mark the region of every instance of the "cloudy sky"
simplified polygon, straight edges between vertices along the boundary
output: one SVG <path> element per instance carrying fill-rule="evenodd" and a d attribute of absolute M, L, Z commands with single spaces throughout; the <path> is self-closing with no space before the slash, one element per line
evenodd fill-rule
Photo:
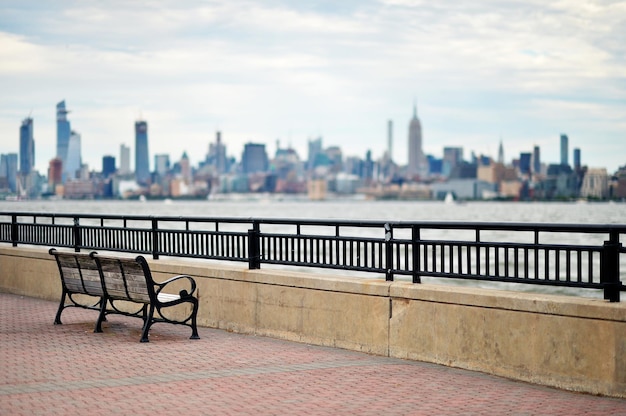
<path fill-rule="evenodd" d="M 18 152 L 20 122 L 30 114 L 34 118 L 37 168 L 43 173 L 56 150 L 55 104 L 65 98 L 72 127 L 82 135 L 83 161 L 99 171 L 104 153 L 119 157 L 119 144 L 129 145 L 134 156 L 134 120 L 148 120 L 150 154 L 167 153 L 177 161 L 185 150 L 195 165 L 203 158 L 219 129 L 229 154 L 239 159 L 245 142 L 266 143 L 272 155 L 279 139 L 282 147 L 292 146 L 306 159 L 307 140 L 322 136 L 324 146 L 341 145 L 346 156 L 364 156 L 369 149 L 377 159 L 387 148 L 387 120 L 393 120 L 393 157 L 399 164 L 406 164 L 408 127 L 415 101 L 422 124 L 424 151 L 441 158 L 443 146 L 462 146 L 468 159 L 471 151 L 496 157 L 499 141 L 503 140 L 507 162 L 539 144 L 543 162 L 559 162 L 559 135 L 568 134 L 571 148 L 580 147 L 584 164 L 614 170 L 626 162 L 626 1 L 580 0 L 466 0 L 444 1 L 419 0 L 239 1 L 181 1 L 177 0 L 123 1 L 1 0 L 0 5 L 0 153 Z"/>

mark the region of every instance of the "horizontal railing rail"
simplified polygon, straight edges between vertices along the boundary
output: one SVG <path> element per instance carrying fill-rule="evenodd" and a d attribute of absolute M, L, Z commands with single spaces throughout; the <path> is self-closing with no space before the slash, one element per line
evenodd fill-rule
<path fill-rule="evenodd" d="M 422 277 L 447 278 L 597 289 L 604 291 L 604 298 L 614 302 L 620 300 L 620 292 L 626 290 L 620 277 L 626 268 L 626 250 L 621 241 L 626 234 L 626 225 L 432 222 L 236 218 L 173 217 L 5 212 L 0 214 L 0 241 L 17 245 L 39 245 L 71 248 L 75 250 L 100 250 L 147 254 L 157 259 L 161 256 L 168 256 L 246 262 L 251 269 L 258 269 L 264 264 L 321 268 L 376 273 L 391 281 L 397 276 L 409 276 L 414 283 L 420 283 Z"/>

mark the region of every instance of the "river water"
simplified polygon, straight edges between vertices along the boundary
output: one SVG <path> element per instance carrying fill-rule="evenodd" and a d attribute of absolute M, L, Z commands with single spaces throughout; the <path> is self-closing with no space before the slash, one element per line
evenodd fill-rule
<path fill-rule="evenodd" d="M 486 222 L 547 223 L 570 224 L 626 224 L 626 203 L 498 202 L 470 202 L 449 204 L 439 201 L 372 201 L 356 199 L 337 199 L 321 201 L 263 196 L 246 197 L 218 200 L 196 201 L 167 200 L 151 201 L 78 201 L 58 200 L 0 201 L 0 213 L 19 212 L 138 215 L 261 218 L 375 220 L 386 221 L 441 221 Z M 600 291 L 553 287 L 443 279 L 423 279 L 439 283 L 503 288 L 524 291 L 570 294 L 578 296 L 602 297 Z M 601 244 L 606 235 L 596 236 L 585 234 L 579 234 L 564 237 L 572 240 L 559 242 L 582 244 Z M 626 255 L 621 255 L 622 281 L 626 281 Z M 308 271 L 315 273 L 337 273 L 332 271 L 315 269 Z M 442 239 L 454 238 L 454 236 L 442 235 Z M 380 277 L 369 274 L 362 277 Z"/>
<path fill-rule="evenodd" d="M 251 198 L 236 200 L 184 201 L 177 200 L 142 201 L 74 201 L 64 200 L 0 201 L 0 212 L 24 212 L 112 214 L 135 215 L 265 218 L 332 219 L 348 219 L 394 221 L 452 221 L 592 224 L 626 224 L 626 203 L 491 202 L 469 202 L 458 204 L 449 204 L 439 201 L 372 201 L 353 199 L 343 199 L 316 201 L 263 197 Z"/>

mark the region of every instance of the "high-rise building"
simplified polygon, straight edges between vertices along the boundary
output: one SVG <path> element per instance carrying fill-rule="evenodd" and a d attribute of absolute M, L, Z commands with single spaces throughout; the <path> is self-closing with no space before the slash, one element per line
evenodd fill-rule
<path fill-rule="evenodd" d="M 63 167 L 62 160 L 57 157 L 49 161 L 48 176 L 48 185 L 51 192 L 54 192 L 56 185 L 62 184 L 63 171 Z"/>
<path fill-rule="evenodd" d="M 17 192 L 17 184 L 18 162 L 18 153 L 0 154 L 0 177 L 6 178 L 6 180 L 8 187 L 11 192 Z"/>
<path fill-rule="evenodd" d="M 20 154 L 20 165 L 19 170 L 22 175 L 26 175 L 30 174 L 34 167 L 35 161 L 35 147 L 33 135 L 33 119 L 29 117 L 22 121 L 20 129 L 20 140 L 19 144 Z"/>
<path fill-rule="evenodd" d="M 120 164 L 118 173 L 121 175 L 128 175 L 131 173 L 130 164 L 130 148 L 122 143 L 120 146 Z"/>
<path fill-rule="evenodd" d="M 3 154 L 0 154 L 0 191 L 4 191 L 9 190 L 8 175 L 8 166 L 7 155 Z"/>
<path fill-rule="evenodd" d="M 163 176 L 167 174 L 170 169 L 170 162 L 169 155 L 167 154 L 158 154 L 154 156 L 155 168 L 154 170 L 158 175 Z"/>
<path fill-rule="evenodd" d="M 519 166 L 520 173 L 529 175 L 531 172 L 531 165 L 532 155 L 531 153 L 527 153 L 523 152 L 525 153 L 520 153 Z"/>
<path fill-rule="evenodd" d="M 115 174 L 116 170 L 115 163 L 116 161 L 114 156 L 109 155 L 105 155 L 102 159 L 102 174 L 104 178 L 110 177 L 111 176 Z"/>
<path fill-rule="evenodd" d="M 241 160 L 243 172 L 247 174 L 254 173 L 266 172 L 268 168 L 269 164 L 268 158 L 264 144 L 249 143 L 245 144 Z"/>
<path fill-rule="evenodd" d="M 65 101 L 63 100 L 56 105 L 57 136 L 57 142 L 56 155 L 64 164 L 66 163 L 67 153 L 71 132 L 70 123 L 66 117 L 69 112 L 66 108 Z"/>
<path fill-rule="evenodd" d="M 503 143 L 501 139 L 500 142 L 498 152 L 498 157 L 497 162 L 501 164 L 504 164 L 504 152 Z"/>
<path fill-rule="evenodd" d="M 443 151 L 442 170 L 442 174 L 445 176 L 449 176 L 455 168 L 456 166 L 460 165 L 463 160 L 463 147 L 444 147 Z"/>
<path fill-rule="evenodd" d="M 561 165 L 569 165 L 568 156 L 568 136 L 564 134 L 563 133 L 560 137 L 560 150 L 561 162 L 560 160 Z"/>
<path fill-rule="evenodd" d="M 308 150 L 307 171 L 313 171 L 316 166 L 316 161 L 322 153 L 322 138 L 320 137 L 313 140 L 308 140 Z"/>
<path fill-rule="evenodd" d="M 209 143 L 209 151 L 207 155 L 206 160 L 207 164 L 213 165 L 217 174 L 223 173 L 227 171 L 227 164 L 226 149 L 225 145 L 221 142 L 221 132 L 217 130 L 216 135 L 216 143 Z"/>
<path fill-rule="evenodd" d="M 581 168 L 581 153 L 580 148 L 574 148 L 573 151 L 573 159 L 574 169 L 576 170 L 580 170 Z"/>
<path fill-rule="evenodd" d="M 408 161 L 407 176 L 411 178 L 418 176 L 422 177 L 426 175 L 428 169 L 427 162 L 422 149 L 422 131 L 421 124 L 417 116 L 417 108 L 415 104 L 413 117 L 410 121 L 409 126 L 408 149 Z"/>
<path fill-rule="evenodd" d="M 67 155 L 65 163 L 63 163 L 63 169 L 65 181 L 75 179 L 78 177 L 81 167 L 82 163 L 81 152 L 81 138 L 80 134 L 74 131 L 71 131 L 70 138 L 67 149 Z"/>
<path fill-rule="evenodd" d="M 533 150 L 532 165 L 532 169 L 534 174 L 539 174 L 541 171 L 540 149 L 540 147 L 538 146 L 534 146 Z"/>
<path fill-rule="evenodd" d="M 180 162 L 179 161 L 181 174 L 184 183 L 189 184 L 192 182 L 192 171 L 190 161 L 186 151 L 184 151 L 182 156 Z"/>
<path fill-rule="evenodd" d="M 149 155 L 148 148 L 148 132 L 147 121 L 135 121 L 135 175 L 136 179 L 139 184 L 146 185 L 150 183 Z"/>

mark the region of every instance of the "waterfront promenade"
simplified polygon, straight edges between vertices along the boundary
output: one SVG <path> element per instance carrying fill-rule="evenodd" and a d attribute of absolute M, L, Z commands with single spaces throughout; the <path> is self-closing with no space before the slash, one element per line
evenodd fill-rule
<path fill-rule="evenodd" d="M 63 313 L 64 325 L 52 325 L 57 306 L 55 302 L 9 294 L 0 295 L 0 415 L 129 414 L 186 414 L 190 415 L 277 414 L 335 415 L 339 414 L 430 415 L 486 414 L 503 415 L 626 415 L 626 400 L 575 393 L 513 381 L 485 374 L 425 363 L 368 355 L 362 353 L 200 328 L 200 341 L 189 340 L 189 328 L 157 323 L 151 330 L 151 343 L 139 344 L 141 320 L 111 315 L 102 334 L 92 333 L 97 312 L 71 308 Z"/>

